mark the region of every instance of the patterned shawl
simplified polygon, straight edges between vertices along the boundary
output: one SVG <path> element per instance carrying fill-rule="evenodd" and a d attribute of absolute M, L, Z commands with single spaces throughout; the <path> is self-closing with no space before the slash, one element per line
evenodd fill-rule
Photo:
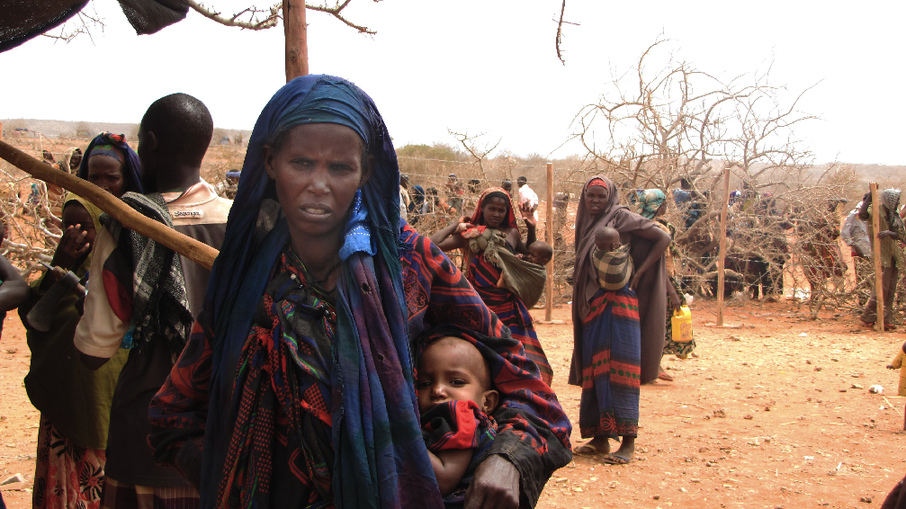
<path fill-rule="evenodd" d="M 116 246 L 104 265 L 103 281 L 119 286 L 117 294 L 131 299 L 131 306 L 115 306 L 114 310 L 128 310 L 131 316 L 118 313 L 121 319 L 132 322 L 123 340 L 122 348 L 128 349 L 141 347 L 157 337 L 163 337 L 174 357 L 179 355 L 185 346 L 194 321 L 192 314 L 189 309 L 180 257 L 167 247 L 123 226 L 120 222 L 107 214 L 103 214 L 100 219 L 110 233 Z M 143 215 L 173 228 L 172 220 L 162 196 L 158 192 L 147 195 L 128 192 L 121 198 L 125 203 Z"/>
<path fill-rule="evenodd" d="M 234 379 L 256 310 L 289 237 L 288 226 L 277 205 L 275 185 L 266 175 L 262 148 L 282 132 L 305 123 L 333 123 L 349 127 L 360 135 L 375 164 L 372 176 L 360 191 L 361 209 L 350 214 L 345 243 L 340 252 L 342 263 L 336 306 L 337 325 L 333 339 L 330 384 L 331 439 L 333 448 L 332 494 L 335 507 L 440 507 L 442 503 L 420 430 L 407 325 L 408 313 L 403 292 L 399 248 L 399 169 L 389 133 L 372 100 L 360 89 L 342 78 L 312 75 L 294 79 L 279 90 L 262 111 L 252 134 L 221 251 L 213 267 L 204 309 L 214 331 L 209 413 L 206 426 L 201 490 L 202 506 L 213 505 L 225 467 L 227 448 L 237 419 L 244 378 Z"/>
<path fill-rule="evenodd" d="M 88 162 L 91 156 L 92 150 L 99 145 L 111 145 L 121 150 L 125 157 L 122 170 L 124 182 L 124 191 L 132 191 L 140 194 L 144 193 L 141 183 L 141 167 L 138 155 L 125 141 L 124 135 L 115 135 L 108 132 L 103 132 L 96 136 L 89 144 L 85 150 L 78 171 L 77 176 L 84 180 L 88 180 Z"/>
<path fill-rule="evenodd" d="M 666 200 L 666 196 L 664 192 L 659 189 L 647 189 L 638 194 L 638 205 L 639 209 L 638 213 L 642 216 L 648 219 L 654 219 L 655 216 L 658 210 Z"/>

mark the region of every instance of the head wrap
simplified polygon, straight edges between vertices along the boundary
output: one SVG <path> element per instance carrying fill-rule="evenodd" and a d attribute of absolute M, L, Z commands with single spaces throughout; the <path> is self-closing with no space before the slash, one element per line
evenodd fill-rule
<path fill-rule="evenodd" d="M 648 189 L 640 192 L 638 201 L 639 205 L 639 214 L 648 219 L 654 219 L 655 216 L 658 210 L 666 200 L 666 196 L 664 192 L 659 189 Z"/>
<path fill-rule="evenodd" d="M 63 206 L 61 210 L 65 210 L 66 206 L 71 202 L 76 202 L 82 205 L 87 211 L 91 219 L 96 232 L 100 232 L 103 226 L 100 220 L 100 217 L 103 212 L 102 210 L 88 201 L 71 192 L 66 194 L 64 199 Z M 82 264 L 82 268 L 87 271 L 90 265 L 91 255 L 93 251 L 93 245 L 91 249 Z"/>
<path fill-rule="evenodd" d="M 506 217 L 501 223 L 499 228 L 517 227 L 516 217 L 509 194 L 503 188 L 497 187 L 491 187 L 482 192 L 475 209 L 471 217 L 470 221 L 473 225 L 478 226 L 485 225 L 483 214 L 483 208 L 487 199 L 494 197 L 504 199 L 506 203 L 507 211 Z"/>
<path fill-rule="evenodd" d="M 78 154 L 81 159 L 83 155 L 81 149 L 77 147 L 74 147 L 67 151 L 63 158 L 58 163 L 59 168 L 67 173 L 71 173 L 76 174 L 78 171 L 78 166 L 74 169 L 69 168 L 70 162 L 74 154 Z"/>
<path fill-rule="evenodd" d="M 87 211 L 93 223 L 95 230 L 99 232 L 103 226 L 100 221 L 100 217 L 103 211 L 88 201 L 73 193 L 67 193 L 64 200 L 63 207 L 64 211 L 67 204 L 71 202 L 77 202 L 83 206 Z"/>
<path fill-rule="evenodd" d="M 138 155 L 126 142 L 124 135 L 117 135 L 107 132 L 103 132 L 96 136 L 89 144 L 84 153 L 79 167 L 77 176 L 88 181 L 88 161 L 94 155 L 106 155 L 118 160 L 123 166 L 124 191 L 144 194 L 141 182 L 141 167 Z"/>
<path fill-rule="evenodd" d="M 125 158 L 123 153 L 119 148 L 114 146 L 111 144 L 99 144 L 94 146 L 88 156 L 89 159 L 95 156 L 101 155 L 109 157 L 117 161 L 121 164 L 125 164 Z"/>
<path fill-rule="evenodd" d="M 221 251 L 213 267 L 204 308 L 213 331 L 213 357 L 201 492 L 203 506 L 215 502 L 235 415 L 233 381 L 241 351 L 248 337 L 254 313 L 280 254 L 290 237 L 286 220 L 281 213 L 268 213 L 278 209 L 275 184 L 266 174 L 262 148 L 282 133 L 302 124 L 329 123 L 347 126 L 359 134 L 374 162 L 372 175 L 357 194 L 346 228 L 336 306 L 338 321 L 332 347 L 335 363 L 331 376 L 332 395 L 333 503 L 338 507 L 395 507 L 432 505 L 429 494 L 437 490 L 417 416 L 417 405 L 407 324 L 408 314 L 402 286 L 400 255 L 399 167 L 389 133 L 374 103 L 361 89 L 341 78 L 313 74 L 291 80 L 272 97 L 260 115 L 252 133 Z M 391 369 L 374 369 L 377 364 Z"/>
<path fill-rule="evenodd" d="M 887 220 L 890 229 L 894 231 L 904 231 L 906 228 L 902 219 L 898 212 L 899 204 L 901 193 L 900 189 L 890 188 L 892 189 L 886 189 L 880 192 L 880 201 L 887 209 Z"/>
<path fill-rule="evenodd" d="M 886 206 L 889 210 L 893 211 L 897 211 L 900 199 L 901 191 L 898 189 L 894 189 L 892 188 L 881 191 L 881 203 Z"/>

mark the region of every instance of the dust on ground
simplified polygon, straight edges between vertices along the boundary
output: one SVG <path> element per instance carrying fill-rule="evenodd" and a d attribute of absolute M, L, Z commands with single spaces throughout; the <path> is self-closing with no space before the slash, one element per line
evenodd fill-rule
<path fill-rule="evenodd" d="M 868 508 L 878 505 L 906 471 L 904 399 L 896 396 L 899 372 L 885 369 L 906 338 L 902 328 L 883 334 L 859 326 L 856 316 L 824 311 L 815 322 L 805 319 L 807 312 L 791 301 L 773 302 L 744 301 L 724 310 L 724 327 L 716 327 L 715 303 L 698 300 L 692 306 L 697 356 L 682 360 L 667 356 L 662 364 L 676 380 L 641 387 L 641 419 L 635 461 L 625 466 L 604 465 L 594 456 L 576 456 L 572 463 L 554 473 L 539 501 L 538 508 L 628 507 L 767 508 L 827 507 L 832 508 Z M 29 352 L 17 314 L 10 313 L 4 323 L 0 360 L 0 481 L 20 472 L 26 481 L 0 487 L 10 509 L 30 507 L 39 414 L 28 401 L 22 382 L 29 366 Z M 569 306 L 555 308 L 548 323 L 543 309 L 533 309 L 537 330 L 555 373 L 554 388 L 571 420 L 577 420 L 580 389 L 566 384 L 572 345 L 572 329 Z M 868 392 L 876 383 L 884 388 L 882 395 Z M 576 427 L 572 443 L 583 442 Z"/>

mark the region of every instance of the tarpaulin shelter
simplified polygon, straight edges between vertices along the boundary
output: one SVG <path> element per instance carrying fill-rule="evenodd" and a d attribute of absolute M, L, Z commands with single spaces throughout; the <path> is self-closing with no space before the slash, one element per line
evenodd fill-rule
<path fill-rule="evenodd" d="M 60 25 L 75 15 L 87 5 L 88 0 L 0 0 L 0 52 L 13 48 Z M 185 18 L 189 8 L 187 0 L 118 0 L 128 20 L 139 35 L 154 33 L 167 26 Z"/>

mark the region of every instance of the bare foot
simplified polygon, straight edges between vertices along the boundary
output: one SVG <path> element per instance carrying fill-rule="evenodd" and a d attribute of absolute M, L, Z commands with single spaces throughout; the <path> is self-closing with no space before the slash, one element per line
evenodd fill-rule
<path fill-rule="evenodd" d="M 605 455 L 602 459 L 603 462 L 609 464 L 627 464 L 631 462 L 634 457 L 635 446 L 634 445 L 635 437 L 623 436 L 619 449 L 613 453 Z"/>

